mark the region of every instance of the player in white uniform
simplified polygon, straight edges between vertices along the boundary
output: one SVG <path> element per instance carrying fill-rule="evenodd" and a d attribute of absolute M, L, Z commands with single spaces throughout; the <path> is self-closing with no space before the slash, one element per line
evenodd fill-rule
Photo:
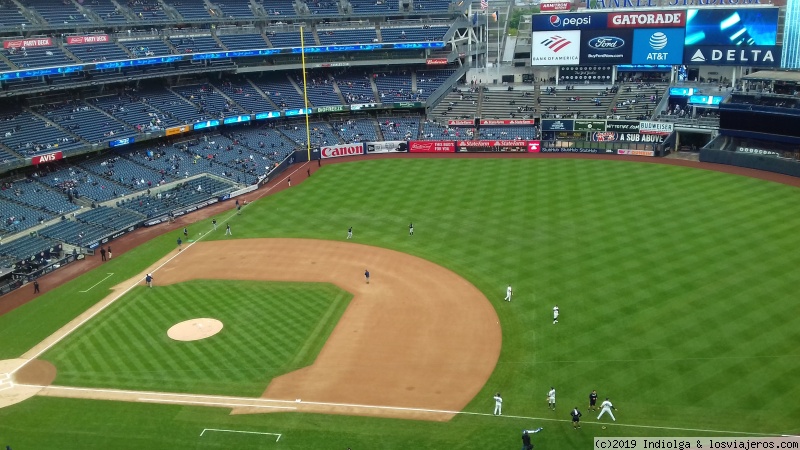
<path fill-rule="evenodd" d="M 612 412 L 613 409 L 616 409 L 609 400 L 609 398 L 606 398 L 604 402 L 601 405 L 601 411 L 597 418 L 598 420 L 606 413 L 608 413 L 611 417 L 614 422 L 615 418 Z"/>
<path fill-rule="evenodd" d="M 558 323 L 559 309 L 557 305 L 553 307 L 553 324 L 554 324 Z"/>
<path fill-rule="evenodd" d="M 503 400 L 499 392 L 494 396 L 495 404 L 494 415 L 501 415 L 502 413 L 502 404 Z"/>
<path fill-rule="evenodd" d="M 512 298 L 512 287 L 509 285 L 507 288 L 505 300 L 510 302 Z"/>
<path fill-rule="evenodd" d="M 556 391 L 554 387 L 551 387 L 551 389 L 548 393 L 547 399 L 548 403 L 548 407 L 554 411 L 555 411 L 556 403 Z"/>

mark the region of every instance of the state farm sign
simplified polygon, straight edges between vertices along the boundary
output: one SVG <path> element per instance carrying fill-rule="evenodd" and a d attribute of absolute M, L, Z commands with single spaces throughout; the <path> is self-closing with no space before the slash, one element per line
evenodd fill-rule
<path fill-rule="evenodd" d="M 110 42 L 110 39 L 108 35 L 91 35 L 87 36 L 67 36 L 67 44 L 86 44 L 103 43 Z"/>
<path fill-rule="evenodd" d="M 8 40 L 3 42 L 4 48 L 20 48 L 24 47 L 26 48 L 41 47 L 52 46 L 52 40 L 49 38 L 35 38 L 31 39 Z"/>
<path fill-rule="evenodd" d="M 640 12 L 618 13 L 610 13 L 608 16 L 608 22 L 607 24 L 609 28 L 662 28 L 683 27 L 686 23 L 686 16 L 685 11 L 671 11 L 669 12 Z"/>
<path fill-rule="evenodd" d="M 448 126 L 474 126 L 474 120 L 469 119 L 465 120 L 463 119 L 459 119 L 457 120 L 449 120 L 448 122 Z"/>
<path fill-rule="evenodd" d="M 569 11 L 571 8 L 571 3 L 567 1 L 563 1 L 559 2 L 544 2 L 540 4 L 540 11 L 544 12 L 559 11 Z"/>
<path fill-rule="evenodd" d="M 364 155 L 364 146 L 362 142 L 358 144 L 337 145 L 335 146 L 321 147 L 320 150 L 321 158 L 325 159 L 338 157 L 360 155 Z"/>
<path fill-rule="evenodd" d="M 523 119 L 513 120 L 515 119 L 507 120 L 490 120 L 481 120 L 480 123 L 482 125 L 494 126 L 511 125 L 534 125 L 536 120 L 530 119 Z"/>
<path fill-rule="evenodd" d="M 43 155 L 37 156 L 32 157 L 32 163 L 33 165 L 60 160 L 64 157 L 61 151 L 57 151 L 59 152 L 55 152 Z"/>

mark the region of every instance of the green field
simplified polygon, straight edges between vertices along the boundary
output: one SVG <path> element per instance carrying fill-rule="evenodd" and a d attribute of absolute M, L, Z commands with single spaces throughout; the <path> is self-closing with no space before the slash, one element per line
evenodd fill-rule
<path fill-rule="evenodd" d="M 425 258 L 456 271 L 484 292 L 496 307 L 504 333 L 500 362 L 486 386 L 465 410 L 491 414 L 493 392 L 503 392 L 505 414 L 523 417 L 460 416 L 446 424 L 290 413 L 230 417 L 223 409 L 36 398 L 0 411 L 0 443 L 15 448 L 56 448 L 53 443 L 69 440 L 81 448 L 370 448 L 490 449 L 518 447 L 521 428 L 546 427 L 533 438 L 538 448 L 590 448 L 592 436 L 672 436 L 711 435 L 707 431 L 800 434 L 800 386 L 796 375 L 800 370 L 800 304 L 796 297 L 800 278 L 800 189 L 758 180 L 687 168 L 628 162 L 562 159 L 392 159 L 325 166 L 305 183 L 252 204 L 230 222 L 236 237 L 303 237 L 342 240 L 352 225 L 356 242 L 390 248 Z M 123 280 L 174 248 L 173 236 L 165 236 L 111 261 L 118 269 L 92 272 L 0 319 L 0 356 L 14 358 L 107 292 L 105 284 L 90 295 L 76 294 L 114 271 Z M 81 361 L 92 344 L 92 331 L 107 328 L 105 322 L 92 324 L 47 353 L 59 370 L 59 383 L 81 384 L 85 372 L 93 373 L 95 386 L 148 382 L 145 368 L 129 374 Z M 617 425 L 604 430 L 588 422 L 579 433 L 570 429 L 568 410 L 576 405 L 584 411 L 584 421 L 595 421 L 585 410 L 590 389 L 610 397 L 618 408 Z M 168 382 L 207 386 L 235 378 L 242 389 L 255 389 L 246 364 L 239 373 L 220 374 L 201 366 Z M 145 354 L 154 355 L 168 369 L 172 356 L 153 347 L 96 357 L 123 367 Z M 204 427 L 282 433 L 278 444 L 235 434 L 198 437 Z M 125 297 L 136 312 L 159 300 L 141 288 Z M 110 308 L 108 320 L 142 326 L 122 305 Z M 552 385 L 558 390 L 558 412 L 548 411 L 544 396 Z M 514 302 L 501 302 L 507 282 L 515 288 Z M 553 325 L 550 312 L 556 303 L 562 311 L 559 325 Z M 197 317 L 192 300 L 177 305 Z M 413 239 L 406 232 L 410 221 L 416 226 Z M 210 239 L 224 239 L 222 229 Z"/>

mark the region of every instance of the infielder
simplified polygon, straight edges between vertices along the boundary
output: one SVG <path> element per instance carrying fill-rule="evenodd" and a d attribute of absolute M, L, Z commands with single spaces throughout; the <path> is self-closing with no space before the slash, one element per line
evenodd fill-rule
<path fill-rule="evenodd" d="M 553 307 L 553 324 L 554 324 L 558 323 L 559 309 L 557 305 Z"/>
<path fill-rule="evenodd" d="M 547 399 L 548 403 L 548 407 L 552 410 L 555 411 L 556 401 L 556 391 L 554 387 L 551 387 L 551 389 L 548 393 Z"/>
<path fill-rule="evenodd" d="M 177 246 L 179 251 L 183 250 L 182 249 L 182 240 L 179 236 L 177 239 Z"/>
<path fill-rule="evenodd" d="M 151 288 L 152 288 L 153 277 L 152 276 L 150 273 L 148 273 L 145 280 L 147 285 Z"/>
<path fill-rule="evenodd" d="M 502 404 L 503 400 L 499 392 L 494 396 L 495 404 L 494 415 L 498 415 L 498 416 L 502 414 Z"/>
<path fill-rule="evenodd" d="M 608 413 L 611 417 L 614 422 L 615 418 L 612 412 L 613 409 L 616 409 L 607 397 L 604 402 L 601 405 L 601 411 L 597 418 L 598 420 L 606 413 Z"/>
<path fill-rule="evenodd" d="M 347 237 L 348 241 L 350 239 L 352 239 L 353 234 L 352 227 L 349 227 Z"/>
<path fill-rule="evenodd" d="M 510 302 L 512 298 L 512 287 L 509 285 L 508 284 L 506 296 L 504 300 Z"/>
<path fill-rule="evenodd" d="M 370 280 L 370 275 L 369 271 L 365 269 L 365 273 L 364 273 L 366 281 L 366 284 L 369 284 Z"/>

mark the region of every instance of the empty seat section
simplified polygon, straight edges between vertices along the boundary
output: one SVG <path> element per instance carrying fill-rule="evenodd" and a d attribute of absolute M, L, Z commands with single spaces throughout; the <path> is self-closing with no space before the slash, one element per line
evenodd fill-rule
<path fill-rule="evenodd" d="M 218 37 L 225 47 L 230 50 L 264 49 L 269 47 L 261 34 L 237 34 L 233 35 L 220 35 Z"/>
<path fill-rule="evenodd" d="M 212 52 L 219 51 L 221 48 L 214 38 L 209 35 L 204 35 L 202 36 L 196 36 L 180 38 L 170 38 L 170 43 L 177 49 L 179 53 L 193 53 Z"/>
<path fill-rule="evenodd" d="M 305 103 L 302 96 L 295 87 L 284 74 L 264 74 L 263 76 L 253 79 L 254 82 L 264 93 L 271 100 L 281 109 L 299 109 L 304 108 Z"/>
<path fill-rule="evenodd" d="M 377 39 L 377 35 L 374 28 L 370 28 L 368 29 L 318 29 L 317 32 L 321 44 L 326 45 L 349 44 L 366 44 L 375 42 Z"/>

